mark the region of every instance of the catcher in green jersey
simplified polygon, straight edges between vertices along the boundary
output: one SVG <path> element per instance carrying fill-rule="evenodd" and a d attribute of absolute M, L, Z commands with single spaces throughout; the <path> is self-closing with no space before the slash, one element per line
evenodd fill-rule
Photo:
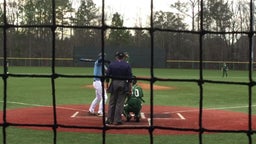
<path fill-rule="evenodd" d="M 128 96 L 124 106 L 124 111 L 123 113 L 126 118 L 127 121 L 130 121 L 131 117 L 132 119 L 131 113 L 135 114 L 134 115 L 134 119 L 138 122 L 140 121 L 141 116 L 140 111 L 141 113 L 142 103 L 142 102 L 146 102 L 142 99 L 143 95 L 143 91 L 142 89 L 138 84 L 137 86 L 137 81 L 135 76 L 133 76 L 132 84 L 133 84 L 132 88 L 132 92 L 131 95 Z"/>

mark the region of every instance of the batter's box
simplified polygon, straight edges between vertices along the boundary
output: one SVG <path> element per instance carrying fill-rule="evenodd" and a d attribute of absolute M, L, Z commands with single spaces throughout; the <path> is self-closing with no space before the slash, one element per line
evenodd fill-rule
<path fill-rule="evenodd" d="M 166 119 L 181 120 L 185 120 L 186 119 L 181 113 L 177 113 L 163 112 L 165 113 L 161 113 L 153 114 L 153 118 L 156 119 Z M 145 117 L 149 118 L 152 116 L 149 114 L 145 114 Z"/>
<path fill-rule="evenodd" d="M 93 118 L 98 117 L 100 116 L 90 114 L 87 112 L 77 112 L 79 111 L 76 112 L 69 117 L 74 118 Z"/>

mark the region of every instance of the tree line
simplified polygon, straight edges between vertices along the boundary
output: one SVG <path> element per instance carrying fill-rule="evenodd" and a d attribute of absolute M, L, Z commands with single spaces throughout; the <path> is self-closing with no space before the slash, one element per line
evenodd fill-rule
<path fill-rule="evenodd" d="M 51 58 L 53 53 L 52 49 L 54 44 L 55 54 L 56 58 L 74 58 L 74 48 L 79 47 L 83 47 L 84 51 L 91 50 L 100 51 L 103 44 L 106 50 L 114 50 L 139 51 L 138 57 L 150 60 L 150 53 L 145 54 L 143 51 L 153 51 L 156 56 L 160 50 L 165 60 L 164 67 L 178 67 L 178 65 L 173 63 L 168 63 L 168 60 L 183 60 L 191 61 L 191 63 L 182 63 L 182 67 L 187 68 L 194 68 L 199 67 L 192 62 L 198 61 L 200 56 L 200 44 L 202 44 L 202 53 L 204 61 L 220 61 L 241 62 L 248 61 L 250 57 L 249 41 L 255 26 L 251 18 L 255 14 L 250 3 L 243 0 L 232 1 L 222 0 L 210 0 L 206 1 L 196 0 L 190 0 L 186 2 L 178 1 L 170 5 L 170 10 L 176 11 L 153 11 L 152 22 L 149 16 L 146 26 L 142 26 L 142 22 L 138 20 L 133 27 L 124 27 L 124 19 L 119 12 L 111 13 L 106 7 L 103 18 L 102 7 L 97 6 L 92 0 L 80 0 L 79 6 L 74 8 L 71 1 L 67 0 L 55 0 L 54 3 L 50 0 L 13 0 L 7 2 L 6 5 L 1 4 L 0 15 L 1 37 L 0 57 L 3 57 L 3 52 L 4 40 L 6 44 L 7 55 L 13 65 L 35 65 L 46 66 L 51 64 L 49 60 L 44 60 L 43 58 Z M 58 65 L 67 66 L 73 66 L 73 62 L 63 60 L 57 62 Z M 208 64 L 206 68 L 215 68 L 218 66 Z M 4 33 L 5 29 L 7 34 L 4 39 Z M 36 60 L 32 58 L 42 58 L 41 60 Z M 202 36 L 202 43 L 200 43 L 200 36 Z M 245 68 L 242 66 L 235 66 L 238 68 Z M 133 61 L 136 67 L 136 61 L 138 58 Z M 25 58 L 18 60 L 13 58 Z M 111 23 L 104 23 L 109 20 Z"/>

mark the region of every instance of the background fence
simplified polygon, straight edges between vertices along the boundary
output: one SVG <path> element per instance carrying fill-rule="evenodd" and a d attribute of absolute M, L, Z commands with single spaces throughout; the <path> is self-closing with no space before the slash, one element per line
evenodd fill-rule
<path fill-rule="evenodd" d="M 159 53 L 159 55 L 155 56 L 154 63 L 156 68 L 172 68 L 193 69 L 198 69 L 200 64 L 200 61 L 185 60 L 167 60 L 163 57 L 164 53 Z M 56 66 L 60 66 L 77 67 L 93 67 L 93 63 L 89 62 L 83 62 L 78 59 L 83 58 L 95 59 L 95 55 L 97 55 L 97 51 L 93 51 L 89 53 L 88 52 L 76 51 L 74 57 L 70 58 L 55 58 L 56 64 Z M 52 58 L 26 58 L 12 57 L 8 57 L 8 66 L 50 66 Z M 246 70 L 250 67 L 249 62 L 235 61 L 237 62 L 231 61 L 203 61 L 203 68 L 206 69 L 221 69 L 223 65 L 223 62 L 227 64 L 229 69 L 232 70 Z M 137 54 L 136 56 L 136 53 L 131 53 L 129 61 L 132 66 L 138 68 L 146 68 L 150 67 L 150 59 L 145 59 L 144 55 Z M 113 60 L 113 57 L 114 51 L 109 53 L 113 54 L 110 56 L 106 56 L 107 59 Z M 4 58 L 0 57 L 2 61 L 3 59 Z M 256 64 L 254 61 L 253 65 L 255 65 Z M 0 63 L 3 64 L 3 61 Z"/>

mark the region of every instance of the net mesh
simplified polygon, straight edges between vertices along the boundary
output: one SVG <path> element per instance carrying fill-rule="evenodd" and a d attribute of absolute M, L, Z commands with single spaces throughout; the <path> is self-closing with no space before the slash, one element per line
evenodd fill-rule
<path fill-rule="evenodd" d="M 165 29 L 155 28 L 153 23 L 153 0 L 151 0 L 150 27 L 135 28 L 121 27 L 111 27 L 105 23 L 105 13 L 104 0 L 102 2 L 102 18 L 101 20 L 102 26 L 97 27 L 83 26 L 70 26 L 71 28 L 94 29 L 99 29 L 101 32 L 100 39 L 101 37 L 101 50 L 103 54 L 105 51 L 105 34 L 108 29 L 118 29 L 145 30 L 149 31 L 150 37 L 150 78 L 140 79 L 141 80 L 150 81 L 150 119 L 151 117 L 150 126 L 122 127 L 117 127 L 111 128 L 106 125 L 104 118 L 101 122 L 105 125 L 102 127 L 93 127 L 81 126 L 81 127 L 69 125 L 62 125 L 57 122 L 56 85 L 56 79 L 61 77 L 65 78 L 82 77 L 87 77 L 92 78 L 92 76 L 73 76 L 56 73 L 56 28 L 64 28 L 65 26 L 56 24 L 56 4 L 54 0 L 52 0 L 52 24 L 44 25 L 29 25 L 21 26 L 8 24 L 7 19 L 6 0 L 4 2 L 4 23 L 1 27 L 3 30 L 3 63 L 4 71 L 1 75 L 3 82 L 3 123 L 1 123 L 2 131 L 2 143 L 7 144 L 7 134 L 8 136 L 7 128 L 10 126 L 25 126 L 48 127 L 52 128 L 53 134 L 53 143 L 57 144 L 57 130 L 59 127 L 68 128 L 95 129 L 102 130 L 102 143 L 106 144 L 106 132 L 110 129 L 143 129 L 148 130 L 151 144 L 154 144 L 154 134 L 155 129 L 168 130 L 189 131 L 198 132 L 198 140 L 200 144 L 203 144 L 203 134 L 206 132 L 237 133 L 242 133 L 247 134 L 249 144 L 253 144 L 252 136 L 255 132 L 252 127 L 252 89 L 255 84 L 252 77 L 253 67 L 253 49 L 254 43 L 253 38 L 254 34 L 253 23 L 253 1 L 250 2 L 250 11 L 251 15 L 250 24 L 250 30 L 247 34 L 249 38 L 249 42 L 250 56 L 248 60 L 248 64 L 249 82 L 229 82 L 205 80 L 203 76 L 203 39 L 205 35 L 213 33 L 214 32 L 205 31 L 202 21 L 200 24 L 200 28 L 199 32 L 191 31 L 184 31 Z M 36 124 L 21 124 L 9 123 L 6 118 L 7 114 L 7 100 L 8 96 L 7 92 L 8 86 L 8 79 L 11 77 L 22 77 L 43 78 L 47 78 L 51 79 L 51 84 L 53 119 L 54 123 L 52 125 Z M 154 101 L 153 97 L 154 95 L 153 84 L 158 81 L 165 81 L 190 82 L 198 84 L 199 90 L 199 116 L 199 128 L 192 129 L 186 128 L 174 128 L 158 126 L 154 124 Z M 154 39 L 155 33 L 160 31 L 166 32 L 189 33 L 195 33 L 199 35 L 199 62 L 198 60 L 199 79 L 169 79 L 157 78 L 154 73 L 154 57 L 156 52 L 154 48 Z M 203 119 L 204 85 L 206 83 L 246 85 L 248 88 L 248 130 L 216 130 L 204 129 L 202 117 Z M 7 51 L 7 41 L 8 37 L 7 32 L 9 28 L 18 28 L 21 27 L 32 28 L 39 27 L 51 29 L 51 43 L 52 41 L 51 50 L 51 74 L 47 75 L 33 74 L 8 74 Z M 204 15 L 203 10 L 203 0 L 201 0 L 201 8 L 200 19 L 203 19 Z M 223 32 L 221 33 L 225 34 L 227 33 Z"/>

